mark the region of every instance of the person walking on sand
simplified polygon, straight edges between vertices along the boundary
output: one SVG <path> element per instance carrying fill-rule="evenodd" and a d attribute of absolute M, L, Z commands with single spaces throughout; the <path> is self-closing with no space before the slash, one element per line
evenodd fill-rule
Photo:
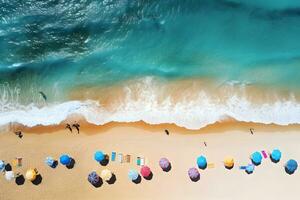
<path fill-rule="evenodd" d="M 207 146 L 207 144 L 204 140 L 204 144 L 206 148 Z"/>
<path fill-rule="evenodd" d="M 79 131 L 80 127 L 79 123 L 75 123 L 71 126 L 74 127 L 77 131 L 79 135 L 80 129 Z"/>
<path fill-rule="evenodd" d="M 22 132 L 20 131 L 16 131 L 15 134 L 16 135 L 21 139 L 23 136 Z"/>
<path fill-rule="evenodd" d="M 165 128 L 165 132 L 168 136 L 169 135 L 169 131 L 166 129 Z"/>
<path fill-rule="evenodd" d="M 254 130 L 255 129 L 251 128 L 249 129 L 251 134 L 253 135 L 255 133 L 253 132 Z"/>
<path fill-rule="evenodd" d="M 71 124 L 66 124 L 66 125 L 65 129 L 69 129 L 72 134 L 72 129 L 70 125 Z"/>

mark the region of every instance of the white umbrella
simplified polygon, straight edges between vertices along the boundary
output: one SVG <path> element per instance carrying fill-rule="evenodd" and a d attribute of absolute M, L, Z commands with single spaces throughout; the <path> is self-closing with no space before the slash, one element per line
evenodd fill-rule
<path fill-rule="evenodd" d="M 12 171 L 6 171 L 5 174 L 5 179 L 9 181 L 13 180 L 15 176 L 14 177 L 14 172 Z"/>

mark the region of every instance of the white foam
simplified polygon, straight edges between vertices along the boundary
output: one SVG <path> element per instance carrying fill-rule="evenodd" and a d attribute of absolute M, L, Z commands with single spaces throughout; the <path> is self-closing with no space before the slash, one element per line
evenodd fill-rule
<path fill-rule="evenodd" d="M 70 101 L 58 104 L 59 103 L 40 108 L 32 105 L 11 110 L 5 110 L 0 113 L 0 126 L 13 122 L 17 122 L 30 127 L 37 125 L 53 125 L 58 124 L 73 114 L 81 114 L 89 123 L 101 125 L 111 122 L 130 122 L 143 121 L 150 124 L 171 123 L 190 129 L 198 129 L 222 120 L 225 118 L 230 117 L 243 122 L 251 122 L 268 124 L 272 123 L 280 125 L 300 124 L 300 104 L 293 98 L 286 100 L 278 100 L 272 103 L 267 103 L 258 105 L 251 102 L 246 98 L 234 94 L 225 101 L 221 101 L 203 91 L 199 91 L 196 98 L 190 99 L 186 98 L 174 103 L 168 95 L 162 100 L 156 88 L 151 81 L 146 80 L 142 83 L 138 83 L 140 88 L 137 95 L 131 87 L 124 87 L 125 97 L 121 102 L 116 102 L 112 109 L 108 109 L 104 107 L 99 103 L 95 101 Z"/>

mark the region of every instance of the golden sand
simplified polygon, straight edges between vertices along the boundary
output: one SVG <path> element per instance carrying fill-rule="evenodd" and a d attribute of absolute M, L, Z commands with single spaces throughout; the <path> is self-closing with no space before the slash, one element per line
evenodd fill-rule
<path fill-rule="evenodd" d="M 104 126 L 94 126 L 82 123 L 81 134 L 69 133 L 63 126 L 49 127 L 22 128 L 25 133 L 22 139 L 10 132 L 0 134 L 1 147 L 0 152 L 0 159 L 10 161 L 17 157 L 23 157 L 23 167 L 14 167 L 15 172 L 19 172 L 25 175 L 26 170 L 30 168 L 37 168 L 43 178 L 41 185 L 33 185 L 30 181 L 25 181 L 24 185 L 18 186 L 13 182 L 6 181 L 4 177 L 0 177 L 0 200 L 28 199 L 32 200 L 75 199 L 174 199 L 226 199 L 230 200 L 251 199 L 298 199 L 297 189 L 300 182 L 298 170 L 294 175 L 287 175 L 283 168 L 284 163 L 291 158 L 300 161 L 299 136 L 299 126 L 280 127 L 271 125 L 267 126 L 243 123 L 230 122 L 208 127 L 197 131 L 191 131 L 168 124 L 152 126 L 140 122 L 131 124 L 121 124 L 111 123 Z M 270 151 L 275 148 L 279 148 L 283 154 L 282 160 L 277 164 L 272 163 L 269 159 L 264 159 L 262 163 L 251 176 L 238 169 L 238 165 L 245 165 L 249 163 L 249 155 L 255 151 L 265 150 Z M 132 168 L 139 170 L 135 160 L 137 156 L 145 157 L 146 163 L 153 171 L 153 179 L 148 181 L 144 179 L 138 184 L 131 183 L 127 176 L 128 170 Z M 106 167 L 102 166 L 93 160 L 93 155 L 96 150 L 101 150 L 109 154 L 113 151 L 133 156 L 131 163 L 110 162 Z M 93 187 L 87 180 L 87 176 L 91 171 L 95 170 L 100 174 L 101 169 L 111 169 L 115 173 L 117 180 L 112 186 L 105 182 L 100 188 Z M 191 182 L 186 171 L 191 167 L 196 167 L 196 158 L 201 154 L 205 155 L 209 163 L 213 163 L 215 168 L 200 170 L 201 177 L 198 182 Z M 52 156 L 58 159 L 62 153 L 67 153 L 75 159 L 76 163 L 74 169 L 69 169 L 59 164 L 56 169 L 52 169 L 44 164 L 45 157 Z M 158 162 L 161 157 L 166 157 L 172 162 L 172 170 L 167 173 L 160 169 Z M 232 170 L 225 169 L 222 162 L 226 156 L 233 156 L 236 164 Z M 249 127 L 254 128 L 254 136 L 249 133 Z M 171 135 L 166 135 L 164 131 L 167 127 Z M 202 142 L 208 143 L 206 148 Z"/>

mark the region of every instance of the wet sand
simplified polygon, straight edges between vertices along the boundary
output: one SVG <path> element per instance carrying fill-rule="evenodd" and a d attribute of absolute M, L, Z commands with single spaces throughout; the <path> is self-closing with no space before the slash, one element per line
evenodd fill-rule
<path fill-rule="evenodd" d="M 70 133 L 61 126 L 53 127 L 39 127 L 28 129 L 23 129 L 25 133 L 22 140 L 10 132 L 4 132 L 0 134 L 1 147 L 0 152 L 0 159 L 10 162 L 14 157 L 23 157 L 23 167 L 12 168 L 15 172 L 19 172 L 25 175 L 26 170 L 33 167 L 37 168 L 43 178 L 41 184 L 35 185 L 28 181 L 19 186 L 12 182 L 6 181 L 2 175 L 0 179 L 0 200 L 29 199 L 41 199 L 45 200 L 60 199 L 160 199 L 226 199 L 230 200 L 249 199 L 297 199 L 298 195 L 297 188 L 300 182 L 298 170 L 294 175 L 287 175 L 283 168 L 284 163 L 291 158 L 300 161 L 300 152 L 299 145 L 300 135 L 298 126 L 281 127 L 250 124 L 237 124 L 233 122 L 211 127 L 197 131 L 190 131 L 170 125 L 162 125 L 152 126 L 141 123 L 127 124 L 119 124 L 113 123 L 103 126 L 82 125 L 81 133 Z M 264 159 L 262 164 L 250 175 L 238 169 L 238 165 L 245 165 L 249 163 L 249 155 L 256 150 L 266 150 L 270 151 L 274 148 L 279 148 L 282 152 L 283 157 L 279 163 L 275 164 L 268 159 Z M 135 160 L 137 156 L 146 157 L 146 164 L 154 171 L 152 180 L 142 179 L 141 184 L 135 184 L 129 181 L 127 177 L 128 170 L 132 168 L 139 170 Z M 132 155 L 131 163 L 109 162 L 107 166 L 102 166 L 93 160 L 93 155 L 96 150 L 101 150 L 109 154 L 113 151 Z M 92 170 L 100 171 L 106 168 L 112 170 L 116 176 L 116 182 L 111 185 L 105 182 L 101 187 L 95 188 L 87 180 L 87 176 Z M 187 175 L 187 170 L 191 167 L 196 167 L 196 158 L 200 155 L 205 155 L 209 163 L 214 163 L 216 167 L 200 171 L 201 177 L 198 182 L 192 182 Z M 56 169 L 52 169 L 44 164 L 44 160 L 48 155 L 58 159 L 61 153 L 67 153 L 75 159 L 76 163 L 74 169 L 69 169 L 59 164 Z M 161 157 L 166 157 L 172 162 L 172 170 L 167 173 L 162 171 L 159 167 L 158 162 Z M 235 157 L 235 167 L 231 170 L 224 169 L 222 160 L 227 155 Z M 255 135 L 251 135 L 249 130 L 250 126 L 254 128 Z M 167 127 L 171 135 L 166 135 L 164 130 Z M 202 142 L 208 143 L 206 148 Z"/>

